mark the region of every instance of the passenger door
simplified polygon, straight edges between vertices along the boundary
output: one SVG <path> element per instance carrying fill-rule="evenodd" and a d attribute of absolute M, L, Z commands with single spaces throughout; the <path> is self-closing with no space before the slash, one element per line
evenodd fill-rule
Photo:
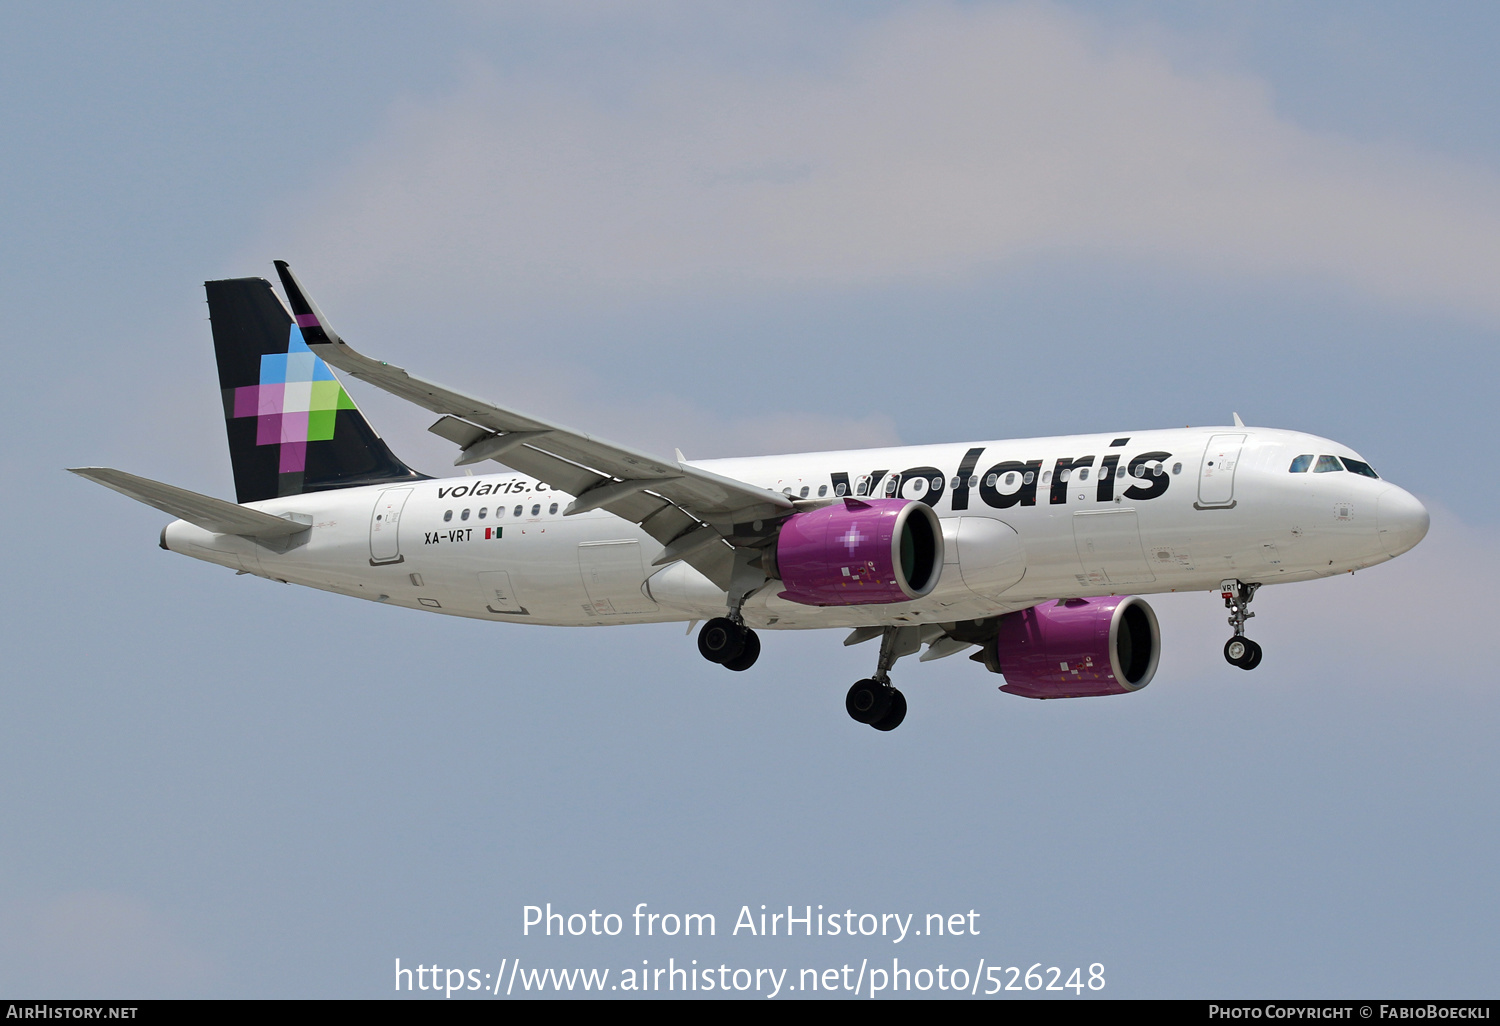
<path fill-rule="evenodd" d="M 1234 477 L 1243 444 L 1247 436 L 1243 434 L 1219 434 L 1211 437 L 1206 446 L 1200 469 L 1197 509 L 1234 507 Z"/>
<path fill-rule="evenodd" d="M 376 501 L 370 524 L 370 565 L 393 564 L 403 562 L 404 558 L 401 554 L 399 544 L 399 528 L 402 511 L 413 489 L 409 488 L 394 488 L 381 491 Z"/>

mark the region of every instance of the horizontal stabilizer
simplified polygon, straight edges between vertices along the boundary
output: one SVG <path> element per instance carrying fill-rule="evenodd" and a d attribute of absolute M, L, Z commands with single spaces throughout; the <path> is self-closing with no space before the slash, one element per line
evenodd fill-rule
<path fill-rule="evenodd" d="M 310 529 L 311 523 L 302 523 L 174 486 L 109 468 L 69 468 L 71 472 L 211 532 L 264 539 L 290 536 Z"/>

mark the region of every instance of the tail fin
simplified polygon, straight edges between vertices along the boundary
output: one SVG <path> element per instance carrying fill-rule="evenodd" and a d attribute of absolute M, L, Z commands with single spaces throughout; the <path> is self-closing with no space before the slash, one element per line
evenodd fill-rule
<path fill-rule="evenodd" d="M 310 352 L 291 316 L 263 278 L 205 281 L 238 503 L 395 480 L 423 479 L 394 456 L 368 423 L 325 362 Z"/>

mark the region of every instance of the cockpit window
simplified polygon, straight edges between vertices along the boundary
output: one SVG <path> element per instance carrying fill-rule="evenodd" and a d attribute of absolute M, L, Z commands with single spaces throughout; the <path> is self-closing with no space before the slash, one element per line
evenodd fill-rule
<path fill-rule="evenodd" d="M 1378 479 L 1378 475 L 1369 464 L 1346 457 L 1342 457 L 1342 461 L 1344 465 L 1350 472 L 1371 478 Z"/>
<path fill-rule="evenodd" d="M 1320 473 L 1342 471 L 1343 468 L 1337 457 L 1329 455 L 1320 455 L 1313 472 Z"/>
<path fill-rule="evenodd" d="M 1290 466 L 1289 473 L 1303 473 L 1308 471 L 1312 463 L 1314 456 L 1310 454 L 1305 454 L 1296 456 Z"/>

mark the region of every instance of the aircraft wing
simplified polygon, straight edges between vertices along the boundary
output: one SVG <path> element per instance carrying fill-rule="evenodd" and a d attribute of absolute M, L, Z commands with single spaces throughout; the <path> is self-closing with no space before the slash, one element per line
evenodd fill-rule
<path fill-rule="evenodd" d="M 284 260 L 275 263 L 296 320 L 311 351 L 332 366 L 392 394 L 444 416 L 429 430 L 458 444 L 462 451 L 455 466 L 493 460 L 535 477 L 575 497 L 566 514 L 601 508 L 639 525 L 667 548 L 672 557 L 684 559 L 726 590 L 733 568 L 733 552 L 722 540 L 736 525 L 793 513 L 795 504 L 785 495 L 590 436 L 555 423 L 495 405 L 409 374 L 406 370 L 358 353 L 338 336 L 303 291 Z"/>

